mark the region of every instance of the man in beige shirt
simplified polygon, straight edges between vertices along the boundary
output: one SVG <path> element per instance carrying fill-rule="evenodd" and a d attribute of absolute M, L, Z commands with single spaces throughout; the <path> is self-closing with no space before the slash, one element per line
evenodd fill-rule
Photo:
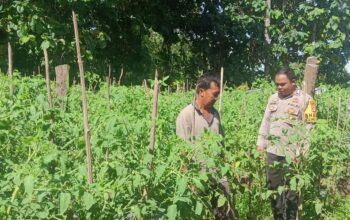
<path fill-rule="evenodd" d="M 202 75 L 197 82 L 196 91 L 196 97 L 193 103 L 188 105 L 181 111 L 176 121 L 176 135 L 187 141 L 192 141 L 192 143 L 196 143 L 196 138 L 200 137 L 205 130 L 218 134 L 223 135 L 223 130 L 222 128 L 219 114 L 213 106 L 220 94 L 220 81 L 217 76 L 207 75 Z M 233 210 L 233 206 L 230 197 L 230 188 L 226 176 L 221 179 L 219 184 L 226 196 L 230 206 L 229 211 L 216 208 L 217 204 L 217 198 L 213 198 L 212 204 L 215 209 L 214 214 L 216 219 L 234 219 L 235 214 Z"/>
<path fill-rule="evenodd" d="M 196 98 L 194 103 L 188 105 L 182 110 L 177 118 L 176 123 L 176 132 L 177 136 L 189 141 L 193 138 L 199 137 L 206 129 L 215 133 L 223 135 L 222 127 L 221 126 L 220 117 L 217 111 L 213 106 L 215 103 L 220 93 L 220 82 L 217 77 L 205 75 L 198 80 L 196 92 Z"/>
<path fill-rule="evenodd" d="M 296 86 L 296 77 L 290 68 L 281 68 L 277 73 L 275 77 L 275 82 L 278 92 L 270 96 L 259 131 L 257 143 L 257 150 L 262 153 L 267 152 L 267 189 L 276 190 L 279 186 L 288 185 L 290 178 L 286 175 L 289 169 L 286 165 L 288 160 L 298 163 L 300 156 L 306 155 L 309 149 L 309 141 L 308 132 L 311 128 L 316 120 L 316 105 L 312 97 L 300 90 Z M 297 212 L 298 196 L 296 192 L 289 190 L 271 199 L 271 203 L 275 220 L 296 219 Z M 275 162 L 279 163 L 280 167 L 274 167 Z"/>

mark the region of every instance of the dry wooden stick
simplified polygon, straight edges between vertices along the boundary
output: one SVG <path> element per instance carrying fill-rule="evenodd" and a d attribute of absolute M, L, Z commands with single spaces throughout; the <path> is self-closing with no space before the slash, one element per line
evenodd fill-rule
<path fill-rule="evenodd" d="M 350 108 L 350 98 L 348 97 L 347 96 L 346 104 L 346 108 L 344 122 L 343 131 L 345 131 L 347 127 L 348 119 Z"/>
<path fill-rule="evenodd" d="M 192 119 L 191 135 L 191 140 L 192 144 L 195 144 L 195 120 L 196 122 L 195 117 L 196 106 L 195 108 L 196 103 L 197 85 L 195 91 L 193 98 L 192 105 L 193 103 Z"/>
<path fill-rule="evenodd" d="M 118 82 L 118 86 L 122 85 L 121 84 L 121 80 L 123 76 L 124 72 L 124 69 L 122 65 L 120 76 Z"/>
<path fill-rule="evenodd" d="M 224 69 L 225 68 L 221 67 L 220 76 L 220 90 L 219 105 L 219 114 L 221 119 L 222 115 L 222 103 L 223 91 L 224 85 L 223 81 L 224 73 Z"/>
<path fill-rule="evenodd" d="M 156 69 L 155 73 L 154 88 L 153 104 L 152 115 L 152 126 L 150 132 L 150 141 L 149 150 L 150 154 L 154 154 L 155 139 L 156 129 L 156 124 L 158 105 L 158 92 L 159 88 L 158 79 L 158 72 Z M 152 160 L 149 165 L 149 168 L 152 169 Z"/>
<path fill-rule="evenodd" d="M 45 62 L 45 70 L 46 78 L 47 94 L 48 98 L 49 108 L 52 108 L 52 104 L 51 89 L 50 83 L 49 68 L 49 63 L 47 49 L 43 49 Z"/>
<path fill-rule="evenodd" d="M 339 127 L 341 113 L 341 97 L 339 97 L 338 106 L 338 112 L 337 123 L 336 128 L 338 131 Z"/>
<path fill-rule="evenodd" d="M 8 74 L 10 81 L 10 94 L 11 98 L 13 95 L 13 91 L 14 89 L 12 80 L 13 76 L 13 62 L 12 57 L 13 59 L 12 51 L 12 47 L 10 42 L 8 42 Z"/>
<path fill-rule="evenodd" d="M 108 110 L 109 112 L 111 108 L 110 107 L 110 92 L 111 76 L 111 64 L 109 64 L 108 68 L 109 72 L 108 70 L 107 86 L 107 96 L 108 106 Z"/>
<path fill-rule="evenodd" d="M 88 123 L 88 117 L 87 102 L 86 93 L 85 82 L 83 64 L 80 52 L 79 35 L 77 21 L 76 15 L 74 11 L 72 11 L 75 37 L 77 55 L 77 59 L 79 68 L 80 76 L 80 80 L 82 92 L 82 93 L 83 115 L 85 136 L 87 166 L 88 178 L 88 183 L 91 184 L 93 183 L 93 179 L 92 160 L 91 150 L 90 137 L 90 131 Z"/>

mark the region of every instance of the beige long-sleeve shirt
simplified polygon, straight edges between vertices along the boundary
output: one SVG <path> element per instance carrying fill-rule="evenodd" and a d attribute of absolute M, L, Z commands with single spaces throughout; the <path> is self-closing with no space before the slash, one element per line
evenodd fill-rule
<path fill-rule="evenodd" d="M 198 137 L 206 130 L 219 134 L 223 135 L 223 130 L 221 126 L 220 118 L 218 113 L 213 106 L 211 109 L 211 120 L 208 121 L 204 118 L 197 105 L 190 104 L 184 108 L 180 113 L 177 118 L 176 123 L 176 135 L 186 140 L 191 140 L 193 123 L 194 121 L 194 137 Z"/>
<path fill-rule="evenodd" d="M 259 131 L 257 145 L 262 147 L 267 148 L 267 152 L 280 156 L 284 156 L 288 155 L 292 157 L 296 157 L 302 154 L 303 155 L 307 153 L 309 149 L 309 131 L 314 124 L 304 119 L 304 113 L 308 105 L 312 104 L 312 110 L 316 115 L 316 106 L 311 96 L 300 90 L 296 90 L 294 93 L 287 97 L 282 98 L 278 96 L 278 93 L 273 94 L 269 99 Z"/>

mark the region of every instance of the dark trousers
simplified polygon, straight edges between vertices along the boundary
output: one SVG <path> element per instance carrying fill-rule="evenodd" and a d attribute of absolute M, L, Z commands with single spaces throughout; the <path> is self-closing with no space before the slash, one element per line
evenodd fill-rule
<path fill-rule="evenodd" d="M 277 197 L 271 197 L 271 204 L 274 217 L 275 220 L 296 220 L 298 201 L 298 194 L 294 191 L 288 190 L 281 193 L 281 195 L 277 194 Z M 279 186 L 288 185 L 290 179 L 287 175 L 291 169 L 286 166 L 286 162 L 285 157 L 279 156 L 269 153 L 267 155 L 267 186 L 269 190 L 277 190 Z M 278 165 L 274 166 L 275 162 L 278 162 Z"/>

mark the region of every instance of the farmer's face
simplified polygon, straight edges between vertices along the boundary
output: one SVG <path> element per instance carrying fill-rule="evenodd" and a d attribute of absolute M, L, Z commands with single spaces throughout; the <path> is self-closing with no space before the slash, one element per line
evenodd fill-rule
<path fill-rule="evenodd" d="M 201 89 L 199 93 L 203 101 L 203 104 L 208 107 L 212 107 L 215 103 L 220 93 L 220 88 L 215 82 L 211 82 L 210 87 L 211 88 L 205 89 Z"/>
<path fill-rule="evenodd" d="M 287 76 L 288 75 L 282 74 L 277 74 L 275 78 L 275 84 L 277 88 L 279 96 L 285 97 L 289 95 L 294 92 L 296 88 L 295 81 L 296 80 L 289 80 Z"/>

